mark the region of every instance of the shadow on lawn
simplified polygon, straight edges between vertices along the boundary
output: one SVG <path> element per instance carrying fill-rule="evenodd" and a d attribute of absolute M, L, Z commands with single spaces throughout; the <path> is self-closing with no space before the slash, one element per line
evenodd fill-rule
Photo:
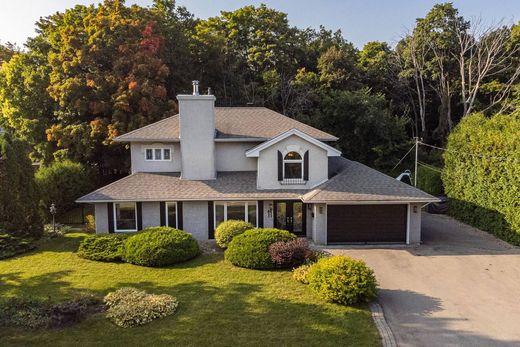
<path fill-rule="evenodd" d="M 365 310 L 350 309 L 335 305 L 306 303 L 285 298 L 285 294 L 265 292 L 263 284 L 233 283 L 218 287 L 203 281 L 194 282 L 175 284 L 171 286 L 157 286 L 151 282 L 129 283 L 120 283 L 118 287 L 134 286 L 152 293 L 167 293 L 178 298 L 180 302 L 179 310 L 174 316 L 154 322 L 152 327 L 136 330 L 136 334 L 161 344 L 170 343 L 182 345 L 252 345 L 315 345 L 319 344 L 332 345 L 348 345 L 366 342 L 367 335 L 372 334 L 372 341 L 378 341 L 378 335 L 372 327 L 369 316 Z"/>

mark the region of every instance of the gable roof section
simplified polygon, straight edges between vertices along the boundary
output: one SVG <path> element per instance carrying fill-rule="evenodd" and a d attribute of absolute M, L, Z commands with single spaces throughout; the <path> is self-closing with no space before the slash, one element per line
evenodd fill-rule
<path fill-rule="evenodd" d="M 264 107 L 215 107 L 216 127 L 216 133 L 215 137 L 216 141 L 251 140 L 264 141 L 275 137 L 293 128 L 305 133 L 312 137 L 321 141 L 336 141 L 338 138 L 330 134 L 288 117 Z M 139 141 L 140 142 L 171 141 L 175 142 L 179 141 L 180 131 L 178 114 L 119 136 L 114 141 L 119 142 Z"/>
<path fill-rule="evenodd" d="M 330 204 L 348 202 L 363 203 L 375 203 L 422 202 L 426 203 L 439 201 L 439 199 L 416 188 L 395 179 L 376 170 L 357 162 L 340 157 L 329 158 L 329 168 L 333 167 L 338 173 L 326 182 L 301 197 L 302 201 L 308 203 L 328 203 Z"/>
<path fill-rule="evenodd" d="M 342 152 L 328 145 L 297 129 L 293 128 L 251 149 L 246 152 L 246 157 L 258 157 L 261 151 L 291 136 L 297 136 L 327 151 L 327 156 L 340 156 Z"/>

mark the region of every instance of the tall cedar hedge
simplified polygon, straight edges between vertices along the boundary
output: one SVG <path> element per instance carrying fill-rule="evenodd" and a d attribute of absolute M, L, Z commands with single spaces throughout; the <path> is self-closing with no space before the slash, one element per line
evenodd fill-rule
<path fill-rule="evenodd" d="M 40 236 L 43 231 L 43 227 L 38 205 L 39 198 L 34 179 L 34 170 L 31 162 L 28 156 L 29 148 L 25 142 L 17 139 L 13 139 L 8 133 L 4 133 L 0 138 L 0 233 L 3 232 L 16 236 Z"/>
<path fill-rule="evenodd" d="M 446 194 L 451 198 L 450 207 L 450 213 L 458 219 L 494 234 L 500 238 L 516 245 L 520 245 L 520 109 L 508 115 L 496 115 L 490 118 L 480 114 L 475 114 L 465 117 L 459 124 L 449 137 L 447 150 L 444 155 L 445 165 L 442 177 Z"/>

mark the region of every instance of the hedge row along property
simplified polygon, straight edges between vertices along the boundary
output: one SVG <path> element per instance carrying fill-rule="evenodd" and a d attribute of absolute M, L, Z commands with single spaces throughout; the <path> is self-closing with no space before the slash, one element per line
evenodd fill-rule
<path fill-rule="evenodd" d="M 442 177 L 446 193 L 450 198 L 450 213 L 460 220 L 492 233 L 501 239 L 520 246 L 520 110 L 508 115 L 498 115 L 488 118 L 481 114 L 474 114 L 464 118 L 449 138 L 447 150 L 444 156 L 445 166 Z"/>

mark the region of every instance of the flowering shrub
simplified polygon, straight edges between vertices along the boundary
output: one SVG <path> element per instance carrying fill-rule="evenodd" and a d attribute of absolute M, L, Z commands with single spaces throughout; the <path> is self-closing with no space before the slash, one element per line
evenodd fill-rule
<path fill-rule="evenodd" d="M 372 270 L 361 260 L 357 260 L 344 256 L 333 256 L 331 257 L 323 258 L 311 266 L 306 278 L 311 288 L 319 295 L 327 301 L 348 305 L 355 304 L 361 302 L 369 302 L 376 296 L 377 282 Z"/>
<path fill-rule="evenodd" d="M 215 240 L 218 246 L 222 248 L 227 248 L 228 245 L 234 237 L 241 234 L 246 231 L 255 228 L 252 224 L 244 221 L 238 220 L 228 220 L 219 224 L 215 231 Z"/>
<path fill-rule="evenodd" d="M 176 310 L 178 306 L 178 300 L 170 295 L 164 294 L 159 295 L 149 294 L 136 288 L 126 287 L 117 290 L 105 296 L 104 300 L 107 307 L 107 318 L 119 326 L 124 328 L 146 324 L 156 319 L 172 315 Z"/>
<path fill-rule="evenodd" d="M 269 253 L 273 262 L 278 266 L 284 268 L 288 268 L 298 266 L 304 263 L 308 259 L 312 258 L 313 252 L 309 248 L 307 240 L 300 238 L 295 239 L 287 241 L 288 242 L 281 241 L 273 243 L 269 247 Z"/>
<path fill-rule="evenodd" d="M 307 278 L 309 270 L 310 270 L 311 264 L 303 264 L 293 270 L 293 276 L 292 274 L 293 279 L 299 282 L 304 284 L 308 284 L 308 280 Z"/>

